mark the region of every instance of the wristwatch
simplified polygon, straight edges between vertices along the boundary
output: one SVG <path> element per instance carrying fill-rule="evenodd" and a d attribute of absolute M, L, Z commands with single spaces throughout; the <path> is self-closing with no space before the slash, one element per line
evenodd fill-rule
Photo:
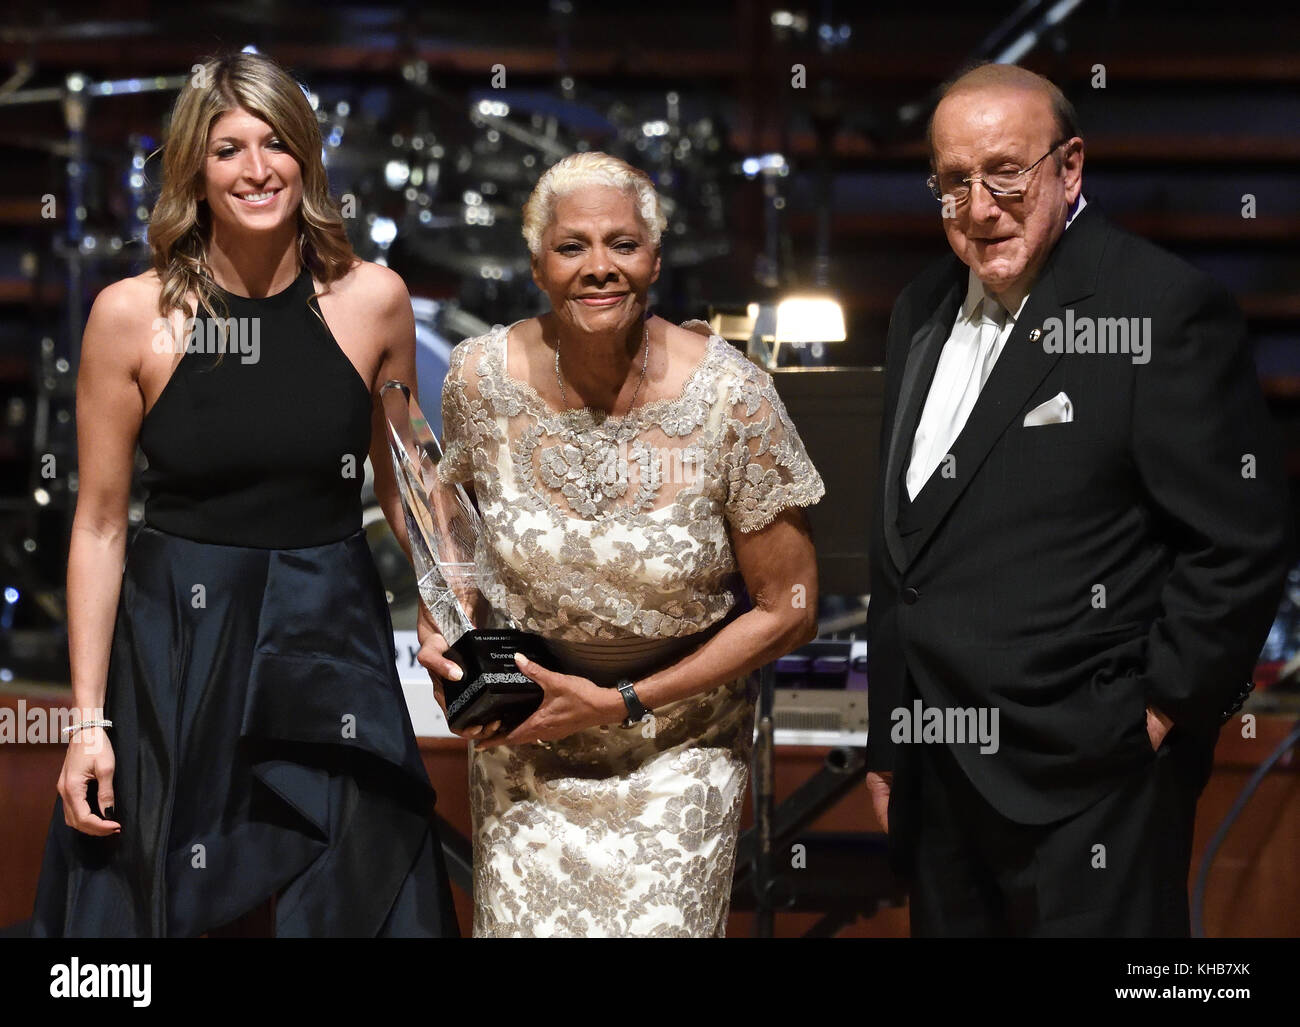
<path fill-rule="evenodd" d="M 623 698 L 627 711 L 627 718 L 623 721 L 621 726 L 625 728 L 631 727 L 640 722 L 651 713 L 641 702 L 636 694 L 631 679 L 623 678 L 618 681 L 616 686 Z"/>

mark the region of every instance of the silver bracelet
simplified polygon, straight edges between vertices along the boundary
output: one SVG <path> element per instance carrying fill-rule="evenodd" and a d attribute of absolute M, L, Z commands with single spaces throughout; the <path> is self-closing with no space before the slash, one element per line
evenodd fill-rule
<path fill-rule="evenodd" d="M 69 726 L 62 729 L 62 734 L 64 738 L 70 738 L 72 734 L 82 729 L 89 727 L 109 727 L 113 726 L 113 721 L 105 719 L 85 720 L 78 724 Z"/>

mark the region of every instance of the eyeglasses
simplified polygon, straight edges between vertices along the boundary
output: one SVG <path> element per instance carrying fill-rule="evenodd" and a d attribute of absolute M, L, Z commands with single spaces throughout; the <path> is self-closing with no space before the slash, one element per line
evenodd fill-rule
<path fill-rule="evenodd" d="M 1026 188 L 1027 176 L 1040 164 L 1057 149 L 1070 140 L 1062 139 L 1052 145 L 1048 151 L 1031 165 L 1019 171 L 1011 172 L 999 172 L 987 175 L 976 175 L 961 178 L 946 174 L 942 179 L 936 174 L 929 175 L 926 183 L 933 196 L 942 203 L 949 196 L 957 205 L 969 200 L 972 184 L 980 182 L 991 196 L 1002 199 L 1014 199 L 1022 196 Z"/>

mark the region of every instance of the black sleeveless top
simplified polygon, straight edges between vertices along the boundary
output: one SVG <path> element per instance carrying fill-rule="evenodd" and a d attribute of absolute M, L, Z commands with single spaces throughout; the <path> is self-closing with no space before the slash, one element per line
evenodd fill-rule
<path fill-rule="evenodd" d="M 216 323 L 200 308 L 184 354 L 142 425 L 138 441 L 149 463 L 142 480 L 146 490 L 145 523 L 170 534 L 204 542 L 263 548 L 296 548 L 338 541 L 361 529 L 361 491 L 370 436 L 371 399 L 369 389 L 318 314 L 310 270 L 305 267 L 292 285 L 275 295 L 250 299 L 217 289 L 228 306 L 227 339 L 223 345 Z"/>

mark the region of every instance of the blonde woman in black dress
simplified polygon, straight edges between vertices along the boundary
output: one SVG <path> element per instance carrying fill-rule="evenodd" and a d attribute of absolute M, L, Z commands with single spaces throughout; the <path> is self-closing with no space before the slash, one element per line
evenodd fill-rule
<path fill-rule="evenodd" d="M 175 103 L 164 153 L 164 180 L 149 230 L 153 269 L 109 286 L 96 299 L 85 330 L 77 400 L 81 478 L 68 568 L 69 641 L 75 706 L 92 714 L 70 737 L 33 916 L 33 933 L 45 936 L 184 936 L 263 933 L 300 936 L 453 935 L 458 932 L 432 812 L 434 795 L 420 758 L 395 669 L 391 624 L 382 587 L 361 530 L 362 463 L 373 450 L 377 493 L 399 542 L 407 542 L 375 395 L 389 378 L 415 382 L 413 318 L 406 289 L 396 273 L 355 258 L 327 189 L 316 118 L 293 77 L 263 55 L 237 54 L 207 61 Z M 145 524 L 128 540 L 127 501 L 136 442 L 147 456 Z"/>

